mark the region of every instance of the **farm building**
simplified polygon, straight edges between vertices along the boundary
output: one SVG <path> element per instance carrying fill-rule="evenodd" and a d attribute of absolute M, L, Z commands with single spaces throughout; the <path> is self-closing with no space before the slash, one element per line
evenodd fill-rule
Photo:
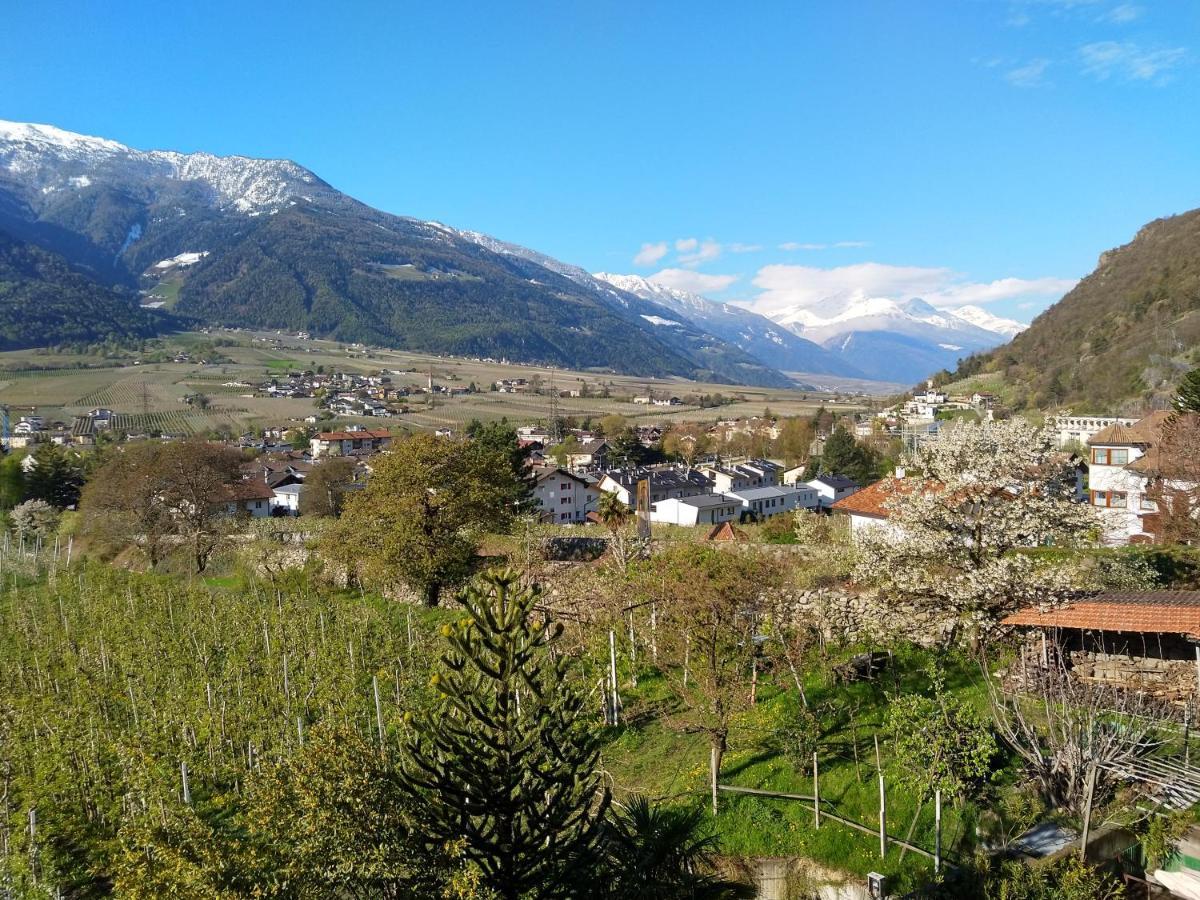
<path fill-rule="evenodd" d="M 1077 599 L 1055 608 L 1029 607 L 1007 617 L 1002 623 L 1026 632 L 1025 650 L 1016 677 L 1027 681 L 1042 670 L 1062 664 L 1072 676 L 1089 683 L 1145 691 L 1167 702 L 1181 703 L 1196 695 L 1200 676 L 1200 591 L 1106 591 Z"/>

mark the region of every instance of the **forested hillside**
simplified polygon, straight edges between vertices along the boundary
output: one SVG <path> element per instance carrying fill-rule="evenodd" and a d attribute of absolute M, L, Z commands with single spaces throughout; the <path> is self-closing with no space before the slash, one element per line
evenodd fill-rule
<path fill-rule="evenodd" d="M 1133 411 L 1165 402 L 1183 372 L 1200 360 L 1200 209 L 1157 220 L 1142 228 L 1132 242 L 1102 255 L 1096 270 L 1004 347 L 966 359 L 951 377 L 955 380 L 987 372 L 1002 375 L 1015 408 L 1046 408 L 1066 406 L 1077 412 Z"/>
<path fill-rule="evenodd" d="M 168 321 L 164 316 L 139 308 L 132 297 L 122 296 L 74 271 L 61 257 L 0 232 L 0 350 L 68 343 L 89 342 L 147 336 L 161 331 Z"/>

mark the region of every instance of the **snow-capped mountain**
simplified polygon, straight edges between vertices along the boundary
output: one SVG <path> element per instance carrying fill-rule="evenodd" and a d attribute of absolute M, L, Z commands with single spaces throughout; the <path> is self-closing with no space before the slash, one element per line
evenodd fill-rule
<path fill-rule="evenodd" d="M 623 292 L 549 257 L 472 232 L 379 211 L 343 194 L 294 161 L 136 149 L 108 139 L 75 134 L 51 126 L 0 122 L 0 233 L 60 257 L 63 263 L 131 301 L 210 324 L 303 330 L 324 337 L 448 354 L 491 357 L 650 376 L 682 376 L 708 381 L 782 387 L 794 384 L 786 375 L 660 305 Z"/>
<path fill-rule="evenodd" d="M 734 344 L 766 364 L 785 371 L 851 377 L 864 377 L 860 370 L 838 355 L 752 311 L 733 305 L 714 301 L 701 295 L 663 285 L 637 275 L 595 273 L 594 278 L 622 291 L 654 302 L 672 311 L 677 315 Z"/>
<path fill-rule="evenodd" d="M 1015 320 L 997 316 L 978 306 L 967 305 L 950 310 L 953 315 L 987 331 L 1002 335 L 1008 338 L 1012 338 L 1029 327 L 1026 323 Z"/>
<path fill-rule="evenodd" d="M 276 210 L 295 199 L 333 190 L 311 172 L 290 161 L 169 151 L 140 151 L 111 140 L 72 133 L 47 125 L 19 123 L 0 120 L 0 168 L 41 194 L 44 203 L 53 203 L 55 193 L 88 187 L 96 180 L 171 181 L 202 192 L 214 206 L 251 215 Z"/>
<path fill-rule="evenodd" d="M 995 317 L 976 307 L 971 307 L 964 317 L 955 311 L 939 309 L 918 298 L 900 300 L 884 297 L 870 297 L 859 290 L 830 296 L 816 304 L 786 308 L 769 314 L 772 320 L 840 355 L 873 378 L 895 381 L 916 381 L 941 368 L 953 368 L 959 359 L 974 352 L 990 349 L 1006 342 L 1020 323 Z"/>

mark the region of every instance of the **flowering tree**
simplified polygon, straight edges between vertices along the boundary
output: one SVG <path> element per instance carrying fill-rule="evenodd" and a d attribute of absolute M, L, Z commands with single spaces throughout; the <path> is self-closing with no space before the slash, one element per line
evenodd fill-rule
<path fill-rule="evenodd" d="M 1076 546 L 1089 540 L 1097 525 L 1090 507 L 1073 501 L 1075 474 L 1066 454 L 1053 448 L 1046 435 L 1020 418 L 1001 422 L 961 423 L 947 429 L 908 460 L 915 474 L 894 483 L 886 506 L 890 513 L 888 527 L 867 529 L 858 536 L 859 556 L 855 578 L 954 615 L 960 625 L 984 622 L 1019 603 L 1043 599 L 1046 593 L 1073 585 L 1072 569 L 1040 563 L 1021 548 Z"/>

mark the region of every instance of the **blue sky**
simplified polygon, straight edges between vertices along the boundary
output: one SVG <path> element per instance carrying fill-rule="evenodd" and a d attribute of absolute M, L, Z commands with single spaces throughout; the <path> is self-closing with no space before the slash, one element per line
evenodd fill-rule
<path fill-rule="evenodd" d="M 1192 0 L 861 0 L 857 2 L 521 3 L 118 2 L 6 0 L 0 30 L 0 118 L 47 123 L 141 147 L 293 158 L 339 188 L 379 208 L 491 233 L 595 270 L 634 272 L 768 310 L 852 289 L 880 296 L 925 296 L 943 307 L 978 301 L 994 313 L 1028 319 L 1093 267 L 1100 251 L 1127 241 L 1147 220 L 1200 206 L 1200 4 Z"/>

